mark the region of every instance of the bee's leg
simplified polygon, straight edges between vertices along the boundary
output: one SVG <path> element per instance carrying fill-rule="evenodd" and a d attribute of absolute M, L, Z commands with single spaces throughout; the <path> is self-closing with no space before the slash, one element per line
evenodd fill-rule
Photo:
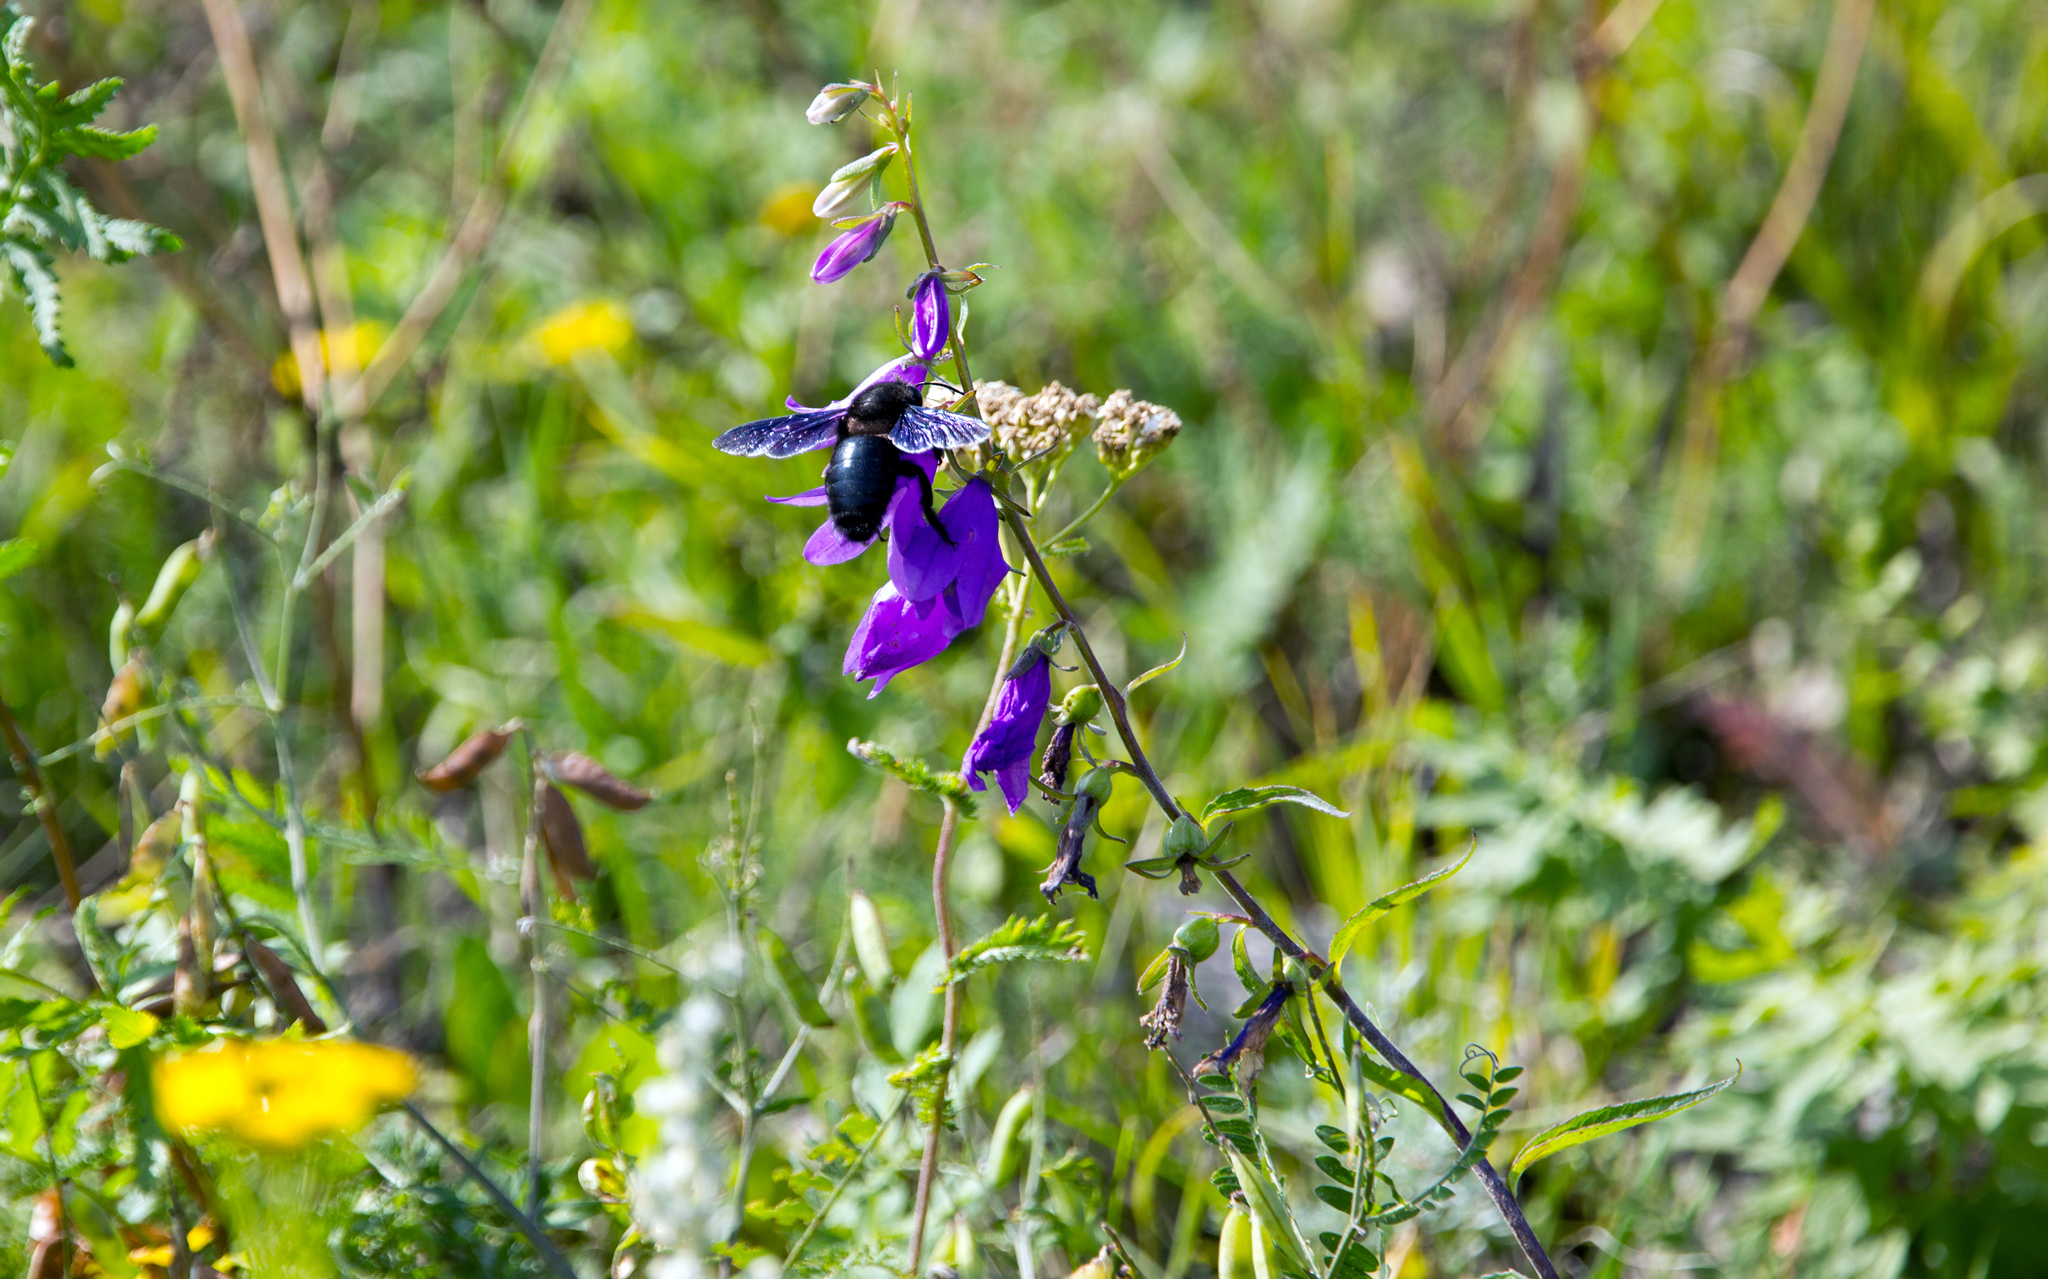
<path fill-rule="evenodd" d="M 904 473 L 913 476 L 919 484 L 922 510 L 929 525 L 949 547 L 956 544 L 939 518 L 934 508 L 934 496 L 930 480 L 922 468 L 904 459 L 900 464 Z"/>

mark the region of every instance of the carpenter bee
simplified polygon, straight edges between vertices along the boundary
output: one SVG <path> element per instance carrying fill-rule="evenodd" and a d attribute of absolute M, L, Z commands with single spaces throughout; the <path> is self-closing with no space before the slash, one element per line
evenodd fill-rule
<path fill-rule="evenodd" d="M 856 394 L 846 407 L 804 412 L 746 423 L 722 433 L 712 443 L 730 455 L 786 458 L 832 444 L 833 454 L 824 474 L 828 513 L 839 532 L 854 542 L 867 542 L 876 536 L 900 475 L 914 477 L 920 486 L 924 514 L 934 530 L 947 537 L 933 510 L 930 478 L 904 455 L 971 446 L 989 438 L 991 428 L 985 422 L 956 413 L 924 407 L 920 390 L 901 381 L 877 381 Z"/>

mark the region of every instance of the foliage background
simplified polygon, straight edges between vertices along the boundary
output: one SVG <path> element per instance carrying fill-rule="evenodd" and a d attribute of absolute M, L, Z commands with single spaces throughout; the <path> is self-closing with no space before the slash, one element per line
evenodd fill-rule
<path fill-rule="evenodd" d="M 1137 708 L 1176 794 L 1287 780 L 1341 799 L 1351 819 L 1276 813 L 1239 826 L 1252 884 L 1310 939 L 1475 833 L 1473 865 L 1354 950 L 1347 978 L 1419 1060 L 1441 1070 L 1477 1041 L 1530 1068 L 1509 1143 L 1587 1105 L 1745 1071 L 1737 1089 L 1678 1119 L 1548 1161 L 1524 1185 L 1539 1227 L 1580 1274 L 1686 1267 L 1734 1275 L 2029 1275 L 2047 1263 L 2048 1053 L 2041 1040 L 2048 637 L 2038 618 L 2048 394 L 2047 193 L 2048 9 L 2033 0 L 1879 0 L 1827 178 L 1701 436 L 1691 412 L 1716 314 L 1795 150 L 1832 18 L 1822 3 L 1665 1 L 1611 67 L 1575 55 L 1600 15 L 1549 2 L 670 3 L 600 2 L 565 79 L 511 143 L 508 212 L 486 256 L 349 455 L 382 484 L 411 468 L 366 646 L 346 559 L 311 612 L 298 725 L 314 806 L 365 841 L 320 841 L 320 883 L 369 1035 L 442 1067 L 439 1101 L 475 1138 L 517 1150 L 525 1125 L 514 783 L 439 801 L 409 780 L 471 728 L 516 715 L 662 793 L 644 812 L 592 820 L 592 922 L 654 952 L 689 955 L 725 928 L 703 850 L 727 828 L 727 773 L 761 794 L 761 916 L 815 973 L 834 955 L 850 885 L 879 900 L 906 969 L 931 942 L 927 867 L 938 810 L 845 754 L 855 735 L 944 764 L 964 749 L 995 658 L 985 633 L 868 701 L 837 665 L 877 565 L 815 570 L 796 556 L 809 520 L 758 499 L 808 486 L 810 461 L 742 462 L 710 451 L 709 435 L 781 400 L 838 395 L 896 348 L 888 308 L 913 268 L 909 235 L 840 285 L 811 285 L 809 193 L 866 138 L 802 122 L 816 85 L 878 66 L 915 90 L 926 193 L 947 262 L 997 262 L 968 326 L 981 376 L 1137 392 L 1187 419 L 1179 445 L 1107 508 L 1064 573 L 1113 673 L 1191 653 Z M 106 622 L 207 519 L 203 506 L 129 475 L 88 483 L 114 440 L 255 510 L 308 460 L 235 119 L 196 6 L 86 0 L 40 10 L 33 55 L 61 81 L 126 76 L 117 125 L 161 128 L 139 159 L 72 169 L 105 208 L 170 228 L 186 248 L 152 266 L 62 262 L 73 371 L 48 365 L 17 297 L 0 310 L 1 529 L 40 549 L 0 590 L 0 680 L 43 750 L 91 735 L 108 681 Z M 357 315 L 394 324 L 480 181 L 552 15 L 532 3 L 262 2 L 245 10 L 294 182 L 323 156 Z M 1140 1046 L 1133 980 L 1181 918 L 1172 888 L 1115 872 L 1104 844 L 1101 902 L 1062 901 L 1090 937 L 1090 964 L 1008 975 L 969 1004 L 968 1032 L 1003 1036 L 962 1120 L 970 1153 L 1020 1081 L 1045 1080 L 1047 1163 L 1069 1148 L 1096 1165 L 1107 1214 L 1169 1267 L 1207 1268 L 1214 1244 L 1175 1245 L 1176 1221 L 1214 1233 L 1178 1081 Z M 967 936 L 1036 904 L 1047 814 L 977 823 L 955 878 Z M 221 693 L 243 680 L 217 561 L 156 646 L 162 668 Z M 1402 1275 L 1479 1273 L 1509 1245 L 1471 1191 L 1405 1248 Z M 644 1076 L 647 1040 L 579 1004 L 562 1041 L 556 1155 L 573 1165 L 581 1078 L 614 1047 Z M 842 1030 L 802 1059 L 804 1107 L 773 1140 L 798 1150 L 871 1063 Z M 113 766 L 86 753 L 50 769 L 74 845 L 101 851 L 117 828 Z M 564 960 L 659 1023 L 675 984 L 592 946 Z M 54 885 L 40 831 L 8 793 L 0 882 Z M 275 773 L 252 716 L 218 715 L 213 749 L 260 780 Z M 562 338 L 562 308 L 595 301 L 630 323 L 622 343 Z M 1436 397 L 1503 332 L 1497 371 L 1457 416 Z M 234 855 L 281 892 L 283 853 L 252 824 Z M 1121 791 L 1106 823 L 1144 849 L 1163 832 Z M 321 146 L 339 70 L 360 114 L 344 145 Z M 1221 1016 L 1193 1022 L 1184 1061 L 1221 1042 Z M 35 971 L 73 985 L 62 944 L 48 940 Z M 1300 1077 L 1285 1059 L 1270 1076 L 1277 1115 Z M 1099 473 L 1077 461 L 1068 506 L 1086 504 Z M 1446 1156 L 1417 1125 L 1413 1159 Z"/>

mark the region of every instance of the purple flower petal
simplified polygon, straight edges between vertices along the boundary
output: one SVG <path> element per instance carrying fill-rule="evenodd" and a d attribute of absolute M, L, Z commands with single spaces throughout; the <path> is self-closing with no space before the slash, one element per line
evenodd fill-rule
<path fill-rule="evenodd" d="M 785 404 L 791 411 L 801 413 L 831 411 L 847 408 L 858 395 L 870 386 L 882 381 L 900 381 L 913 386 L 922 387 L 929 378 L 929 369 L 914 356 L 903 356 L 879 366 L 858 384 L 847 396 L 816 409 L 802 405 L 792 396 L 786 397 Z"/>
<path fill-rule="evenodd" d="M 935 597 L 957 578 L 962 551 L 927 520 L 922 509 L 922 492 L 915 480 L 900 479 L 885 518 L 889 528 L 888 563 L 890 578 L 904 597 L 919 604 Z"/>
<path fill-rule="evenodd" d="M 919 277 L 908 295 L 912 303 L 912 316 L 909 346 L 912 354 L 927 360 L 936 359 L 945 349 L 950 333 L 950 314 L 949 299 L 940 272 L 932 270 Z"/>
<path fill-rule="evenodd" d="M 814 565 L 827 566 L 842 563 L 857 557 L 873 544 L 873 539 L 863 542 L 856 542 L 846 537 L 829 517 L 807 541 L 803 551 L 804 558 Z"/>
<path fill-rule="evenodd" d="M 810 507 L 827 505 L 826 489 L 820 486 L 801 493 L 784 497 L 769 496 L 764 499 L 771 503 L 789 506 Z"/>
<path fill-rule="evenodd" d="M 979 774 L 994 771 L 1013 815 L 1028 795 L 1028 770 L 1040 728 L 1050 704 L 1050 662 L 1044 650 L 1033 647 L 1020 661 L 1021 673 L 1013 673 L 1002 685 L 992 717 L 968 748 L 961 767 L 972 789 L 984 789 Z"/>
<path fill-rule="evenodd" d="M 869 698 L 878 695 L 893 677 L 942 653 L 961 629 L 951 611 L 935 600 L 919 605 L 904 599 L 893 583 L 885 583 L 876 593 L 851 640 L 843 665 L 844 673 L 857 679 L 875 679 Z"/>
<path fill-rule="evenodd" d="M 977 476 L 955 493 L 941 513 L 941 520 L 959 549 L 959 564 L 955 580 L 958 604 L 963 625 L 972 627 L 982 622 L 988 603 L 1005 576 L 1012 571 L 1002 555 L 999 536 L 999 524 L 993 493 L 986 481 Z"/>
<path fill-rule="evenodd" d="M 896 216 L 892 212 L 865 222 L 844 232 L 829 243 L 814 264 L 811 274 L 814 281 L 823 284 L 834 283 L 874 256 L 890 233 Z"/>

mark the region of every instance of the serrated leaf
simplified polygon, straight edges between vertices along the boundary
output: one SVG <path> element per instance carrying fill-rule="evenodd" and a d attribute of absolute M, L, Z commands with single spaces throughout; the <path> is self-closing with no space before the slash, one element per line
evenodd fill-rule
<path fill-rule="evenodd" d="M 1725 1090 L 1740 1078 L 1742 1069 L 1739 1061 L 1737 1072 L 1732 1076 L 1700 1089 L 1620 1103 L 1585 1112 L 1538 1134 L 1525 1145 L 1510 1164 L 1509 1176 L 1516 1176 L 1544 1157 L 1607 1135 L 1672 1115 L 1705 1101 Z"/>
<path fill-rule="evenodd" d="M 1340 809 L 1303 788 L 1291 785 L 1238 788 L 1227 792 L 1210 801 L 1203 811 L 1201 820 L 1205 824 L 1214 817 L 1225 813 L 1255 810 L 1276 803 L 1294 803 L 1335 817 L 1350 817 L 1349 811 Z"/>
<path fill-rule="evenodd" d="M 0 543 L 0 581 L 10 577 L 33 561 L 39 549 L 38 543 L 31 538 L 15 538 Z"/>
<path fill-rule="evenodd" d="M 89 125 L 63 130 L 55 140 L 73 154 L 114 161 L 131 158 L 154 142 L 157 130 L 153 124 L 138 129 L 124 132 L 107 131 Z"/>
<path fill-rule="evenodd" d="M 106 1006 L 102 1011 L 102 1021 L 107 1033 L 109 1043 L 118 1050 L 125 1050 L 147 1041 L 160 1025 L 159 1019 L 149 1013 L 115 1004 Z"/>
<path fill-rule="evenodd" d="M 1033 961 L 1062 962 L 1081 962 L 1088 958 L 1084 937 L 1071 919 L 1049 916 L 1025 917 L 1013 916 L 986 936 L 968 945 L 955 955 L 943 979 L 933 989 L 939 991 L 984 969 L 1007 963 Z"/>
<path fill-rule="evenodd" d="M 918 759 L 903 759 L 876 743 L 856 739 L 849 740 L 847 750 L 863 762 L 894 775 L 916 791 L 939 796 L 952 802 L 961 812 L 963 819 L 974 816 L 974 797 L 965 780 L 957 773 L 935 771 Z"/>
<path fill-rule="evenodd" d="M 71 367 L 73 362 L 62 342 L 60 328 L 61 299 L 58 282 L 47 254 L 18 240 L 0 238 L 0 258 L 4 258 L 24 296 L 39 343 L 49 360 L 62 367 Z"/>
<path fill-rule="evenodd" d="M 1187 638 L 1184 632 L 1180 650 L 1174 659 L 1146 671 L 1133 678 L 1125 687 L 1124 691 L 1127 696 L 1141 686 L 1172 671 L 1184 661 L 1187 651 Z"/>
<path fill-rule="evenodd" d="M 793 1012 L 804 1024 L 818 1028 L 830 1027 L 835 1024 L 818 999 L 815 988 L 785 942 L 772 932 L 764 928 L 757 931 L 760 945 L 769 962 L 769 974 L 773 983 L 788 1002 Z"/>
<path fill-rule="evenodd" d="M 1476 840 L 1469 843 L 1462 857 L 1452 864 L 1441 867 L 1420 879 L 1399 887 L 1367 904 L 1342 924 L 1332 939 L 1329 955 L 1332 966 L 1337 965 L 1367 927 L 1400 906 L 1418 898 L 1462 869 L 1471 859 L 1476 848 Z"/>

